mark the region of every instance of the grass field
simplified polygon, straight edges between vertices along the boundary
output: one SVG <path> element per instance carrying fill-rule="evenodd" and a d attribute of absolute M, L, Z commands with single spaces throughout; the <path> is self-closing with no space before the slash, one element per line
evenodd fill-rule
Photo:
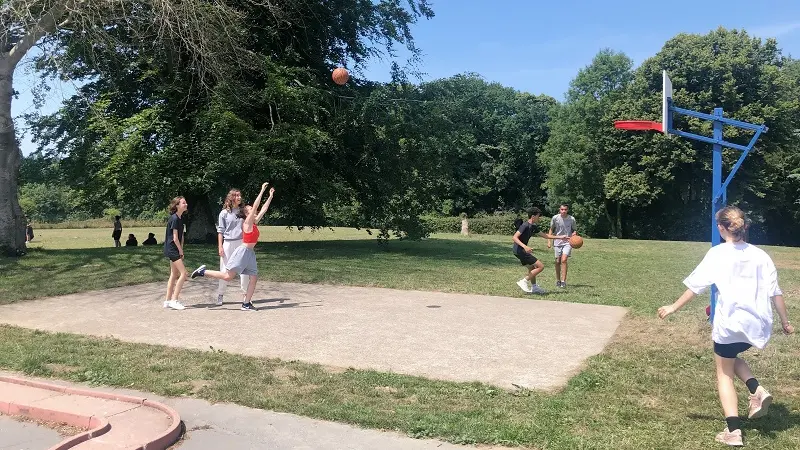
<path fill-rule="evenodd" d="M 6 326 L 0 327 L 0 367 L 25 373 L 140 389 L 164 395 L 187 395 L 356 424 L 365 427 L 396 430 L 418 437 L 437 437 L 454 442 L 517 445 L 543 449 L 713 449 L 713 435 L 725 427 L 715 389 L 709 327 L 702 313 L 708 297 L 702 295 L 665 323 L 655 317 L 656 307 L 673 301 L 683 290 L 681 282 L 707 251 L 708 244 L 694 243 L 587 239 L 570 263 L 569 288 L 556 292 L 550 254 L 543 240 L 535 238 L 534 253 L 548 263 L 539 283 L 551 292 L 543 298 L 550 300 L 617 305 L 631 309 L 611 344 L 562 390 L 554 393 L 523 391 L 509 392 L 483 384 L 442 382 L 401 375 L 357 370 L 341 370 L 296 362 L 253 358 L 213 351 L 202 352 L 35 331 Z M 257 252 L 262 279 L 472 293 L 524 297 L 515 284 L 523 271 L 510 252 L 510 236 L 437 235 L 421 242 L 393 241 L 383 248 L 363 231 L 343 229 L 295 232 L 265 226 Z M 40 230 L 30 253 L 25 258 L 0 260 L 0 303 L 123 285 L 165 280 L 169 272 L 160 247 L 110 248 L 109 230 L 53 230 Z M 754 371 L 776 399 L 767 418 L 743 422 L 747 448 L 793 449 L 800 448 L 800 373 L 798 337 L 781 335 L 776 333 L 766 350 L 746 353 Z M 781 284 L 794 319 L 800 312 L 795 304 L 800 284 L 800 251 L 792 248 L 764 247 L 779 267 Z M 186 246 L 186 262 L 188 267 L 217 261 L 215 246 Z M 747 391 L 740 383 L 738 387 L 743 414 Z M 149 229 L 125 229 L 143 240 Z M 163 230 L 152 229 L 161 243 Z"/>

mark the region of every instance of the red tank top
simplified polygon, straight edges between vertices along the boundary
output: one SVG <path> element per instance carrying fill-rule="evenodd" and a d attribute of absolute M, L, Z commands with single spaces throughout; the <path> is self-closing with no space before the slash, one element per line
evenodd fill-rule
<path fill-rule="evenodd" d="M 260 233 L 256 225 L 254 223 L 252 231 L 250 233 L 244 232 L 243 233 L 243 243 L 247 244 L 252 243 L 257 243 L 260 235 Z"/>

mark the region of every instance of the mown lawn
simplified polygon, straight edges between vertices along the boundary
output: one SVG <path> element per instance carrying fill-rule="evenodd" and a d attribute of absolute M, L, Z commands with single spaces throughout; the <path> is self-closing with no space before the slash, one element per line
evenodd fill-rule
<path fill-rule="evenodd" d="M 613 342 L 560 392 L 508 391 L 477 383 L 455 383 L 387 373 L 331 368 L 297 362 L 248 357 L 216 351 L 202 352 L 0 326 L 0 367 L 30 374 L 145 390 L 164 395 L 187 395 L 356 424 L 364 427 L 396 430 L 418 437 L 437 437 L 454 442 L 516 445 L 544 449 L 714 449 L 713 435 L 724 427 L 715 387 L 709 328 L 703 311 L 707 297 L 702 296 L 666 322 L 656 319 L 655 308 L 675 299 L 683 290 L 681 282 L 709 247 L 703 243 L 608 240 L 588 239 L 571 261 L 568 289 L 556 291 L 554 274 L 544 240 L 536 239 L 535 254 L 549 263 L 539 283 L 551 292 L 545 299 L 624 306 L 630 309 Z M 441 235 L 419 242 L 393 241 L 381 248 L 366 232 L 346 229 L 294 232 L 275 227 L 265 227 L 257 252 L 264 280 L 353 285 L 526 297 L 515 284 L 523 271 L 510 252 L 510 237 Z M 0 260 L 0 304 L 95 289 L 165 280 L 169 272 L 160 247 L 110 248 L 109 230 L 39 230 L 34 248 L 25 258 Z M 744 423 L 747 448 L 800 449 L 800 373 L 798 337 L 781 335 L 777 330 L 768 348 L 745 354 L 760 380 L 776 397 L 768 417 Z M 800 251 L 793 248 L 764 247 L 778 265 L 791 316 L 798 318 L 797 298 L 800 285 Z M 189 267 L 218 260 L 214 246 L 187 246 L 186 260 Z M 746 415 L 746 388 L 739 384 L 742 412 Z M 143 241 L 149 229 L 129 229 Z M 161 243 L 161 230 L 153 230 Z"/>

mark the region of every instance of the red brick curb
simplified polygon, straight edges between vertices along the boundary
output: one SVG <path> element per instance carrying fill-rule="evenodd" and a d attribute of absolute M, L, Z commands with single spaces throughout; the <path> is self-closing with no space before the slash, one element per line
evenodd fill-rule
<path fill-rule="evenodd" d="M 172 424 L 167 430 L 150 441 L 138 446 L 134 450 L 146 450 L 165 449 L 177 441 L 181 433 L 181 420 L 179 414 L 172 408 L 161 403 L 134 396 L 81 389 L 62 386 L 19 378 L 0 376 L 0 382 L 4 382 L 53 391 L 59 393 L 84 396 L 131 403 L 160 410 L 172 418 Z M 86 432 L 73 436 L 50 448 L 49 450 L 66 450 L 88 440 L 106 433 L 112 428 L 105 417 L 93 416 L 86 416 L 27 405 L 19 405 L 13 402 L 4 402 L 0 399 L 0 413 L 8 415 L 21 415 L 38 420 L 62 423 L 88 430 Z"/>

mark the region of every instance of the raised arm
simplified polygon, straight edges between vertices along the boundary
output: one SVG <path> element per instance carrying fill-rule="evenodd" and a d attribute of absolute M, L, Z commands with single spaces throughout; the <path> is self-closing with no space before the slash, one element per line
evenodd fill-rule
<path fill-rule="evenodd" d="M 245 224 L 253 224 L 259 206 L 264 193 L 268 185 L 268 182 L 264 182 L 262 186 L 261 190 L 254 202 L 245 220 Z"/>
<path fill-rule="evenodd" d="M 263 206 L 262 207 L 256 218 L 254 223 L 259 223 L 260 221 L 267 211 L 269 207 L 274 196 L 274 191 L 275 191 L 274 187 L 271 187 L 269 192 L 269 196 L 267 200 Z"/>

